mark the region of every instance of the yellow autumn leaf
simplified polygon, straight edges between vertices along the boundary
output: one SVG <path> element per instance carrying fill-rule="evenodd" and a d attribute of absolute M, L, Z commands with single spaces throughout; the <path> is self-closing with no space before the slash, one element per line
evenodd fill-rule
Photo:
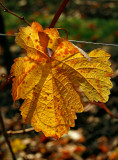
<path fill-rule="evenodd" d="M 31 27 L 21 28 L 19 32 L 16 36 L 16 43 L 26 50 L 28 56 L 17 58 L 11 69 L 11 74 L 16 77 L 13 80 L 12 93 L 14 101 L 20 99 L 24 99 L 24 102 L 20 108 L 24 123 L 27 123 L 31 121 L 31 124 L 37 132 L 42 130 L 45 136 L 49 136 L 57 138 L 60 138 L 64 133 L 68 133 L 70 127 L 75 127 L 74 119 L 76 119 L 76 112 L 83 112 L 83 106 L 79 94 L 76 90 L 74 86 L 76 84 L 81 88 L 90 101 L 99 101 L 104 102 L 108 101 L 108 97 L 110 93 L 109 89 L 112 88 L 112 84 L 110 80 L 110 76 L 112 75 L 112 71 L 110 67 L 110 63 L 108 60 L 111 56 L 103 50 L 99 49 L 94 50 L 88 54 L 91 60 L 91 62 L 85 57 L 83 55 L 75 46 L 64 38 L 60 38 L 57 30 L 53 28 L 43 30 L 41 25 L 36 22 L 33 22 Z"/>

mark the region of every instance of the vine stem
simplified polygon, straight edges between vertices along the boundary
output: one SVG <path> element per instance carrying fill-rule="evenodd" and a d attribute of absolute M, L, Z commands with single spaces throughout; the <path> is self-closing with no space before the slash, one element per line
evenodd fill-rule
<path fill-rule="evenodd" d="M 70 0 L 63 0 L 62 3 L 56 13 L 52 21 L 49 26 L 49 28 L 54 28 L 55 25 L 61 14 L 69 1 Z"/>
<path fill-rule="evenodd" d="M 22 17 L 21 17 L 9 10 L 8 9 L 6 6 L 4 6 L 2 2 L 0 2 L 0 6 L 4 9 L 4 11 L 9 13 L 15 16 L 26 23 L 26 24 L 30 26 L 30 25 L 26 20 L 24 16 Z"/>
<path fill-rule="evenodd" d="M 16 158 L 11 146 L 10 142 L 8 138 L 8 135 L 5 128 L 4 122 L 2 117 L 1 110 L 0 111 L 0 120 L 2 131 L 8 146 L 12 156 L 13 160 L 16 160 Z"/>
<path fill-rule="evenodd" d="M 103 109 L 113 118 L 118 119 L 118 115 L 114 115 L 107 107 L 104 103 L 100 102 L 102 103 L 98 102 L 90 102 L 98 106 Z"/>

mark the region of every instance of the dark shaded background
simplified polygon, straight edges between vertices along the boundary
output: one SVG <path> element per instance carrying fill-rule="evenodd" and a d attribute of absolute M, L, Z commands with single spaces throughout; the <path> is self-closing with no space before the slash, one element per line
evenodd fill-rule
<path fill-rule="evenodd" d="M 118 160 L 118 119 L 112 119 L 105 111 L 94 105 L 88 104 L 85 108 L 84 112 L 80 114 L 77 114 L 78 119 L 75 122 L 75 128 L 72 128 L 68 135 L 64 135 L 61 139 L 57 141 L 51 138 L 47 138 L 41 133 L 37 133 L 34 131 L 28 134 L 16 135 L 11 135 L 10 138 L 12 146 L 18 160 L 25 160 L 29 159 L 36 160 L 109 160 Z M 86 41 L 110 43 L 118 44 L 118 0 L 74 0 L 70 1 L 57 23 L 55 27 L 59 27 L 64 28 L 68 31 L 69 39 L 78 40 L 82 40 Z M 12 11 L 20 16 L 24 16 L 31 23 L 35 21 L 39 22 L 45 29 L 50 23 L 60 4 L 60 1 L 54 0 L 49 1 L 47 0 L 14 0 L 10 1 L 6 0 L 3 0 L 4 5 L 8 7 Z M 11 92 L 11 83 L 0 93 L 0 105 L 4 119 L 6 128 L 8 130 L 18 130 L 23 128 L 23 126 L 20 114 L 19 109 L 21 102 L 19 101 L 14 104 L 12 99 Z M 20 56 L 24 56 L 25 52 L 18 46 L 14 42 L 14 37 L 6 37 L 0 36 L 0 79 L 1 83 L 5 80 L 5 76 L 9 73 L 13 59 Z M 114 86 L 111 90 L 111 94 L 109 100 L 106 105 L 114 114 L 118 114 L 118 47 L 113 47 L 96 45 L 78 44 L 77 45 L 84 50 L 88 52 L 96 48 L 101 48 L 105 50 L 111 54 L 111 60 L 112 66 L 111 66 L 114 71 L 114 75 L 112 77 L 112 81 Z M 17 32 L 20 26 L 26 26 L 26 24 L 12 15 L 5 13 L 0 7 L 0 33 L 12 34 Z M 6 144 L 4 138 L 0 132 L 0 159 L 10 160 L 11 157 Z M 65 36 L 65 34 L 62 30 L 60 33 L 61 36 Z M 29 124 L 26 128 L 31 126 Z"/>

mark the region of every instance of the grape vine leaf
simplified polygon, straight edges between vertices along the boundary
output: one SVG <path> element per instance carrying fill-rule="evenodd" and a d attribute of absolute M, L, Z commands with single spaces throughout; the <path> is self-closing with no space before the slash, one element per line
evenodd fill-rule
<path fill-rule="evenodd" d="M 110 88 L 112 88 L 112 84 L 110 80 L 110 77 L 113 73 L 108 60 L 111 56 L 103 50 L 97 49 L 92 51 L 87 55 L 91 58 L 91 62 L 71 43 L 67 40 L 63 38 L 59 37 L 59 34 L 57 30 L 53 28 L 46 28 L 44 31 L 40 24 L 34 21 L 31 26 L 22 27 L 16 35 L 16 43 L 26 50 L 27 56 L 23 57 L 17 58 L 12 66 L 11 70 L 11 74 L 16 78 L 13 79 L 12 92 L 13 100 L 24 99 L 24 101 L 20 109 L 24 124 L 31 121 L 31 124 L 38 133 L 41 129 L 46 136 L 54 137 L 58 139 L 65 133 L 67 134 L 70 128 L 75 126 L 74 120 L 76 119 L 76 112 L 83 112 L 83 107 L 82 102 L 79 93 L 75 90 L 74 84 L 77 84 L 88 98 L 90 101 L 94 101 L 107 102 L 110 92 Z"/>

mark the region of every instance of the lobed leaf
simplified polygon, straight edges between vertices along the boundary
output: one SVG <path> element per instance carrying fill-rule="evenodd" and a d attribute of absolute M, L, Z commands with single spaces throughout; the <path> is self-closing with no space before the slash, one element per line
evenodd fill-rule
<path fill-rule="evenodd" d="M 27 53 L 27 57 L 17 58 L 15 62 L 12 67 L 11 72 L 15 77 L 13 81 L 12 93 L 14 101 L 21 98 L 25 100 L 20 109 L 25 124 L 31 121 L 31 124 L 37 132 L 42 130 L 46 136 L 52 136 L 50 137 L 60 138 L 64 133 L 68 133 L 70 127 L 74 127 L 74 119 L 76 119 L 76 112 L 83 112 L 83 107 L 82 102 L 79 94 L 75 88 L 76 83 L 83 91 L 90 101 L 99 101 L 104 102 L 108 101 L 108 97 L 110 93 L 109 89 L 113 86 L 110 80 L 110 76 L 112 75 L 112 71 L 110 67 L 110 63 L 108 60 L 110 57 L 110 55 L 104 51 L 100 49 L 94 50 L 87 55 L 91 58 L 91 62 L 71 43 L 64 38 L 60 38 L 57 30 L 53 28 L 43 30 L 40 24 L 33 22 L 32 27 L 21 28 L 19 33 L 17 33 L 16 37 L 16 41 L 19 45 L 25 49 Z"/>

